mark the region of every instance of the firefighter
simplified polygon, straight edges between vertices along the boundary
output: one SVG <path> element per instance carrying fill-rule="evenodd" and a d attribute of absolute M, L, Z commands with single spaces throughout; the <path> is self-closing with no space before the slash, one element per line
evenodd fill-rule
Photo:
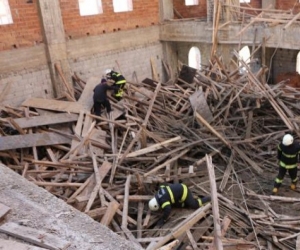
<path fill-rule="evenodd" d="M 98 116 L 101 116 L 101 111 L 102 107 L 106 108 L 107 113 L 108 115 L 111 111 L 111 105 L 107 97 L 107 90 L 116 90 L 116 87 L 112 86 L 110 86 L 107 84 L 107 80 L 103 78 L 99 84 L 95 87 L 93 91 L 94 91 L 93 99 L 94 103 L 94 114 Z"/>
<path fill-rule="evenodd" d="M 174 184 L 161 185 L 158 191 L 155 195 L 149 202 L 148 206 L 151 211 L 157 211 L 161 208 L 163 211 L 163 215 L 158 222 L 157 225 L 160 226 L 164 224 L 170 215 L 172 207 L 183 208 L 189 208 L 196 209 L 202 206 L 206 203 L 211 201 L 211 198 L 209 196 L 200 198 L 199 197 L 195 198 L 192 193 L 185 184 L 179 183 Z"/>
<path fill-rule="evenodd" d="M 295 142 L 293 136 L 290 134 L 285 134 L 283 138 L 281 143 L 278 145 L 277 152 L 277 157 L 279 161 L 279 171 L 277 176 L 274 182 L 274 186 L 272 192 L 274 195 L 278 193 L 278 189 L 279 189 L 283 181 L 286 172 L 288 172 L 291 179 L 291 183 L 290 188 L 295 191 L 298 179 L 297 174 L 298 169 L 297 167 L 299 160 L 300 144 L 297 142 Z"/>
<path fill-rule="evenodd" d="M 113 80 L 114 82 L 114 86 L 118 87 L 117 88 L 114 95 L 115 99 L 119 101 L 122 99 L 125 85 L 126 84 L 126 80 L 124 76 L 121 74 L 110 69 L 107 69 L 105 72 L 106 76 L 108 80 Z"/>

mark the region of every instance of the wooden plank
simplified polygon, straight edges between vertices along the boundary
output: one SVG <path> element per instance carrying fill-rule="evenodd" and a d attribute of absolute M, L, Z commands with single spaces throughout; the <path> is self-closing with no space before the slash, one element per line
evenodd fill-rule
<path fill-rule="evenodd" d="M 121 228 L 127 228 L 127 219 L 128 213 L 129 201 L 128 196 L 129 198 L 130 187 L 131 175 L 127 175 L 127 177 L 125 185 L 125 189 L 123 205 L 123 211 L 122 220 L 122 224 Z"/>
<path fill-rule="evenodd" d="M 93 91 L 97 84 L 99 84 L 101 80 L 97 77 L 90 77 L 87 81 L 84 87 L 84 89 L 80 96 L 79 100 L 76 102 L 79 104 L 84 108 L 84 110 L 90 111 L 93 106 Z"/>
<path fill-rule="evenodd" d="M 106 136 L 107 132 L 99 128 L 100 129 L 94 129 L 90 137 L 90 140 L 101 144 L 107 146 L 107 148 L 111 147 L 106 143 Z M 93 153 L 97 156 L 103 156 L 104 152 L 104 150 L 102 148 L 91 145 L 90 148 Z"/>
<path fill-rule="evenodd" d="M 10 207 L 7 206 L 1 203 L 0 204 L 0 220 L 3 219 L 4 216 L 10 211 Z"/>
<path fill-rule="evenodd" d="M 92 218 L 95 219 L 97 219 L 101 217 L 105 214 L 107 213 L 105 212 L 109 209 L 106 207 L 99 207 L 101 208 L 92 209 L 94 210 L 89 210 L 86 214 Z"/>
<path fill-rule="evenodd" d="M 105 213 L 100 222 L 102 224 L 106 226 L 108 226 L 111 222 L 118 209 L 120 205 L 120 203 L 113 201 L 111 202 L 109 202 L 108 207 Z"/>
<path fill-rule="evenodd" d="M 296 242 L 296 249 L 300 249 L 300 236 L 298 236 Z"/>
<path fill-rule="evenodd" d="M 207 160 L 206 161 L 207 167 L 209 174 L 210 185 L 211 193 L 212 204 L 213 204 L 212 208 L 214 224 L 214 245 L 218 250 L 222 250 L 223 248 L 222 242 L 221 239 L 221 223 L 219 211 L 218 199 L 218 195 L 217 191 L 215 174 L 214 167 L 212 161 L 212 157 L 207 155 L 206 156 Z"/>
<path fill-rule="evenodd" d="M 176 239 L 186 232 L 186 230 L 188 230 L 197 222 L 202 218 L 206 216 L 209 209 L 211 209 L 211 203 L 209 203 L 204 206 L 199 208 L 196 210 L 188 217 L 171 230 L 171 232 L 164 237 L 153 245 L 150 246 L 152 247 L 147 247 L 147 250 L 155 250 L 162 246 L 168 242 L 173 239 Z"/>
<path fill-rule="evenodd" d="M 21 148 L 25 148 L 39 146 L 43 146 L 61 144 L 69 144 L 71 143 L 71 139 L 67 137 L 60 135 L 56 133 L 48 132 L 44 132 L 46 133 L 32 134 L 20 135 L 8 136 L 0 137 L 0 151 L 14 149 Z"/>
<path fill-rule="evenodd" d="M 199 90 L 192 94 L 189 98 L 190 103 L 194 111 L 198 112 L 209 124 L 213 119 L 213 116 L 209 107 L 206 101 L 205 96 L 201 88 Z"/>
<path fill-rule="evenodd" d="M 37 247 L 35 246 L 29 245 L 14 241 L 10 240 L 0 239 L 0 249 L 3 250 L 46 250 L 46 248 Z"/>
<path fill-rule="evenodd" d="M 77 121 L 79 115 L 75 114 L 61 113 L 56 113 L 58 114 L 53 114 L 38 116 L 29 117 L 23 118 L 18 118 L 13 120 L 22 128 L 27 128 L 40 126 L 47 125 L 64 123 Z"/>
<path fill-rule="evenodd" d="M 85 108 L 79 103 L 78 102 L 62 101 L 50 99 L 36 98 L 32 98 L 28 99 L 22 103 L 22 106 L 26 106 L 35 108 L 39 108 L 43 109 L 50 110 L 65 112 L 69 112 L 78 114 L 81 110 L 85 110 Z M 88 110 L 86 110 L 86 111 L 90 111 Z"/>
<path fill-rule="evenodd" d="M 166 245 L 159 248 L 156 250 L 170 250 L 175 249 L 175 247 L 179 245 L 179 240 L 175 239 L 177 240 L 175 240 L 171 242 Z M 194 249 L 196 249 L 195 247 Z"/>
<path fill-rule="evenodd" d="M 19 225 L 15 223 L 9 222 L 10 223 L 3 224 L 0 228 L 0 232 L 5 233 L 23 240 L 34 244 L 38 246 L 44 247 L 48 249 L 55 250 L 63 249 L 68 246 L 70 242 L 64 240 L 52 234 L 46 233 L 45 231 L 39 230 L 32 228 Z"/>
<path fill-rule="evenodd" d="M 181 139 L 180 135 L 179 137 L 178 135 L 177 137 L 169 139 L 163 142 L 152 145 L 146 148 L 141 149 L 133 152 L 129 153 L 126 158 L 134 157 L 138 156 L 155 151 L 167 146 L 170 143 L 175 142 Z"/>

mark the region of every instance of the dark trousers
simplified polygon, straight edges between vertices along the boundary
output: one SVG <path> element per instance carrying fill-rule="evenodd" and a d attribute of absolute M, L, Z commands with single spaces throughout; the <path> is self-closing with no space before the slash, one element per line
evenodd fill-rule
<path fill-rule="evenodd" d="M 194 209 L 196 209 L 200 207 L 198 199 L 195 199 L 191 191 L 188 190 L 188 192 L 186 200 L 184 202 L 184 207 Z"/>
<path fill-rule="evenodd" d="M 288 171 L 290 177 L 293 184 L 296 184 L 298 180 L 297 173 L 298 171 L 297 166 L 291 169 L 287 169 L 283 167 L 279 166 L 279 172 L 275 180 L 274 187 L 279 188 L 281 185 L 285 176 L 287 171 Z"/>
<path fill-rule="evenodd" d="M 110 103 L 108 99 L 104 99 L 106 100 L 98 101 L 100 100 L 96 101 L 94 99 L 94 114 L 98 116 L 101 116 L 101 111 L 102 107 L 106 108 L 107 113 L 110 113 L 111 111 L 111 107 Z"/>

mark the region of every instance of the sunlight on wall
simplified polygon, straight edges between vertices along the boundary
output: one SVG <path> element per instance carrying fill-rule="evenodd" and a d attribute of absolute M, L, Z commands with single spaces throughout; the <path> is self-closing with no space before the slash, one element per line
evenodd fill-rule
<path fill-rule="evenodd" d="M 196 47 L 192 47 L 189 52 L 188 57 L 188 66 L 199 70 L 201 69 L 201 55 L 200 50 Z"/>

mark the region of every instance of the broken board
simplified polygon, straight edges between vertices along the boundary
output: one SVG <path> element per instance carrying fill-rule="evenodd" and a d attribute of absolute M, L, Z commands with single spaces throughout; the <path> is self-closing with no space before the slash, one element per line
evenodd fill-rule
<path fill-rule="evenodd" d="M 205 96 L 201 88 L 199 90 L 193 93 L 189 98 L 191 105 L 195 113 L 196 112 L 197 112 L 209 123 L 213 120 L 213 116 L 208 105 L 206 101 Z"/>
<path fill-rule="evenodd" d="M 25 148 L 39 146 L 43 146 L 59 144 L 69 144 L 71 143 L 71 139 L 65 136 L 50 132 L 44 132 L 46 133 L 30 134 L 20 135 L 8 136 L 0 137 L 0 151 L 14 149 L 21 148 Z"/>
<path fill-rule="evenodd" d="M 50 99 L 36 98 L 30 98 L 23 102 L 22 105 L 23 106 L 31 107 L 35 108 L 39 108 L 48 110 L 52 110 L 65 112 L 69 112 L 78 114 L 81 110 L 85 110 L 85 109 L 79 102 L 62 101 Z"/>
<path fill-rule="evenodd" d="M 48 249 L 54 250 L 65 249 L 71 243 L 61 239 L 55 235 L 47 233 L 44 231 L 24 226 L 19 225 L 15 223 L 10 222 L 0 226 L 0 232 L 4 233 L 34 244 L 38 246 L 44 247 Z"/>
<path fill-rule="evenodd" d="M 23 118 L 18 118 L 13 120 L 22 128 L 27 128 L 40 126 L 47 125 L 57 124 L 71 122 L 77 121 L 79 115 L 75 114 L 61 113 L 56 113 L 58 114 L 53 114 L 38 116 Z"/>
<path fill-rule="evenodd" d="M 90 77 L 87 81 L 83 91 L 80 96 L 79 100 L 76 102 L 78 103 L 86 110 L 90 111 L 93 106 L 93 97 L 94 89 L 100 82 L 102 80 L 97 77 Z"/>

